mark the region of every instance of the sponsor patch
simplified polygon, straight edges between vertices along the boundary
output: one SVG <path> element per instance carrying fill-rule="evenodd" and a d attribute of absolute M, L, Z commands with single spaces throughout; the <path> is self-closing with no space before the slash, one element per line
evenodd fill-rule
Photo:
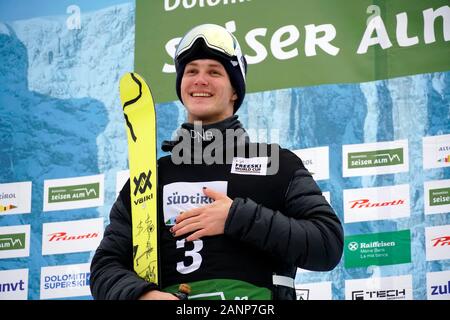
<path fill-rule="evenodd" d="M 250 175 L 258 175 L 265 176 L 267 172 L 268 161 L 268 157 L 258 157 L 248 158 L 234 157 L 231 168 L 231 173 L 235 174 Z"/>

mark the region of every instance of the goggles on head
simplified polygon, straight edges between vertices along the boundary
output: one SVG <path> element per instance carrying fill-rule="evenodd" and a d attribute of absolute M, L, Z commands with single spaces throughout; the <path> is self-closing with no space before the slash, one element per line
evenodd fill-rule
<path fill-rule="evenodd" d="M 224 28 L 218 25 L 212 24 L 204 24 L 195 27 L 188 32 L 186 34 L 180 41 L 176 50 L 174 59 L 176 63 L 182 55 L 190 50 L 194 45 L 198 39 L 203 39 L 206 46 L 210 49 L 220 53 L 225 56 L 231 58 L 230 60 L 234 67 L 238 64 L 245 82 L 245 73 L 244 59 L 237 39 L 229 32 Z"/>

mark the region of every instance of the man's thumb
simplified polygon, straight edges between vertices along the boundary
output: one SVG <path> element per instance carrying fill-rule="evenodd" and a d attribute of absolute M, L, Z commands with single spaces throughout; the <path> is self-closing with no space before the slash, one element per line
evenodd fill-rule
<path fill-rule="evenodd" d="M 203 187 L 203 191 L 206 196 L 213 199 L 214 200 L 218 200 L 226 196 L 227 195 L 220 192 L 214 190 L 206 187 Z"/>

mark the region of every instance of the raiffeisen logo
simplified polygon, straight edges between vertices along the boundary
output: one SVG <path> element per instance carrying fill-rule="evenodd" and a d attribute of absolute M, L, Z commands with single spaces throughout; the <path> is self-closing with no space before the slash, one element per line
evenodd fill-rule
<path fill-rule="evenodd" d="M 25 247 L 25 240 L 26 234 L 24 233 L 18 233 L 14 234 L 1 234 L 0 237 L 0 250 L 13 250 L 24 249 Z"/>
<path fill-rule="evenodd" d="M 435 247 L 450 246 L 450 236 L 444 236 L 436 238 L 435 238 L 431 240 L 432 242 L 432 246 Z"/>
<path fill-rule="evenodd" d="M 372 151 L 362 152 L 353 152 L 348 154 L 348 168 L 351 169 L 366 168 L 384 166 L 400 165 L 404 163 L 403 148 L 396 148 L 394 149 L 388 149 Z"/>
<path fill-rule="evenodd" d="M 446 205 L 450 204 L 450 188 L 440 188 L 438 189 L 433 189 L 429 190 L 429 196 L 430 206 L 435 206 Z"/>
<path fill-rule="evenodd" d="M 391 201 L 383 202 L 372 202 L 368 199 L 357 199 L 359 200 L 348 201 L 351 205 L 350 209 L 358 208 L 356 209 L 366 208 L 381 207 L 394 206 L 401 205 L 405 204 L 406 199 L 399 199 Z"/>
<path fill-rule="evenodd" d="M 50 187 L 48 193 L 48 203 L 66 202 L 71 201 L 75 201 L 95 199 L 99 198 L 99 183 L 92 183 L 90 184 L 86 184 L 69 186 L 57 187 Z"/>
<path fill-rule="evenodd" d="M 78 235 L 69 235 L 65 232 L 58 232 L 56 233 L 48 234 L 49 240 L 47 241 L 51 242 L 62 241 L 68 241 L 81 240 L 98 238 L 99 237 L 99 233 L 90 233 Z"/>

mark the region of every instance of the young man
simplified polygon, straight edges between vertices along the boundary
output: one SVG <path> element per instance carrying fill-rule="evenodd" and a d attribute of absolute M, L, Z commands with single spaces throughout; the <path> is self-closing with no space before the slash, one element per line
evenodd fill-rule
<path fill-rule="evenodd" d="M 190 298 L 254 299 L 295 299 L 294 279 L 297 267 L 319 271 L 331 270 L 340 262 L 343 245 L 343 231 L 339 220 L 309 173 L 295 154 L 278 146 L 252 143 L 234 114 L 242 103 L 245 93 L 246 62 L 235 37 L 220 26 L 207 24 L 198 26 L 188 32 L 181 40 L 175 56 L 177 94 L 187 110 L 188 120 L 182 127 L 176 140 L 163 143 L 163 150 L 173 153 L 158 160 L 160 241 L 160 258 L 161 288 L 144 280 L 133 271 L 130 192 L 130 182 L 125 185 L 111 211 L 110 224 L 105 231 L 104 237 L 92 261 L 91 270 L 91 291 L 95 299 L 177 299 L 173 294 L 180 283 L 188 283 L 192 289 Z"/>

